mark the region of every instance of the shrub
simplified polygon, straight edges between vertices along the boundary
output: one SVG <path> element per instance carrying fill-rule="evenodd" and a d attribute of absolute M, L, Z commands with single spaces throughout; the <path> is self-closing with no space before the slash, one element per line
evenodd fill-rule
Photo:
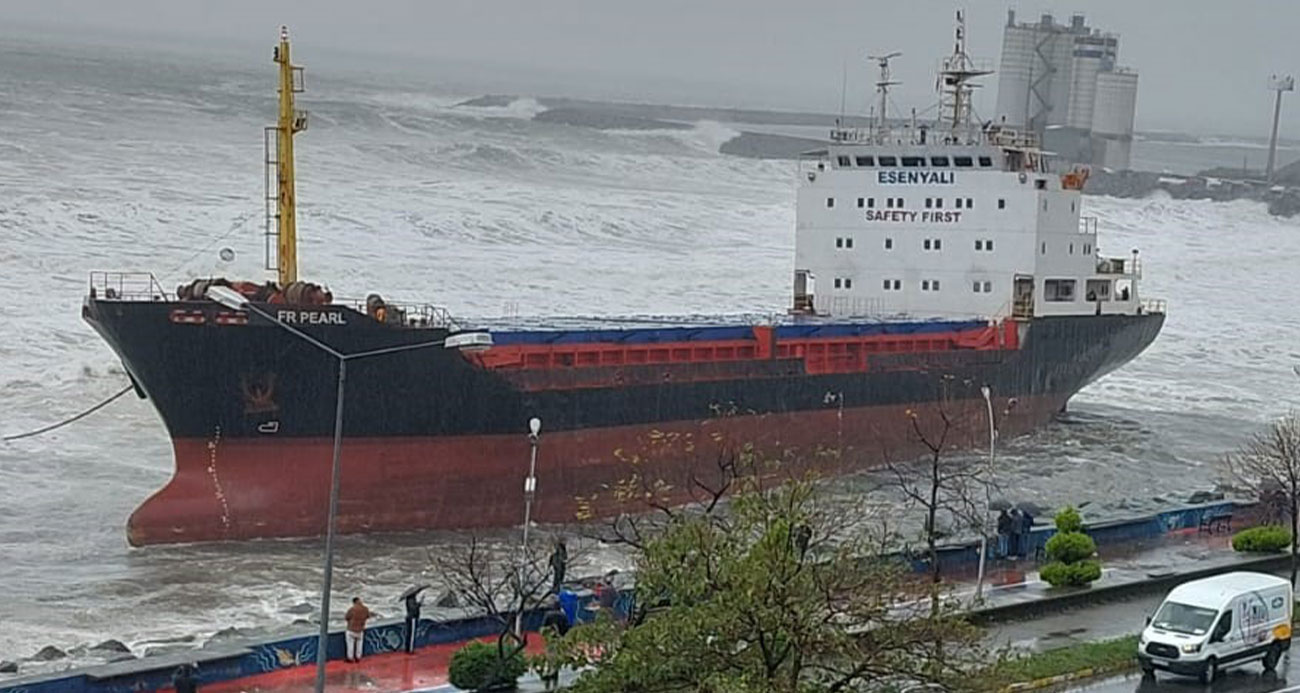
<path fill-rule="evenodd" d="M 502 658 L 496 645 L 475 640 L 453 653 L 449 668 L 449 682 L 460 689 L 475 691 L 494 690 L 513 688 L 518 678 L 524 674 L 528 667 L 521 653 L 508 658 Z"/>
<path fill-rule="evenodd" d="M 1085 586 L 1101 577 L 1101 567 L 1099 562 L 1095 560 L 1083 560 L 1078 562 L 1068 563 L 1057 561 L 1045 565 L 1040 571 L 1040 577 L 1054 587 L 1067 586 Z"/>
<path fill-rule="evenodd" d="M 1096 546 L 1094 540 L 1087 535 L 1077 531 L 1059 532 L 1047 540 L 1045 547 L 1046 555 L 1049 560 L 1070 564 L 1090 558 L 1096 553 Z"/>
<path fill-rule="evenodd" d="M 1074 532 L 1081 532 L 1083 526 L 1082 519 L 1078 511 L 1072 506 L 1068 506 L 1056 514 L 1054 519 L 1056 527 L 1059 533 Z"/>
<path fill-rule="evenodd" d="M 1233 550 L 1241 552 L 1256 552 L 1269 553 L 1281 551 L 1291 545 L 1291 532 L 1283 527 L 1275 525 L 1264 525 L 1246 529 L 1234 535 L 1232 542 Z"/>
<path fill-rule="evenodd" d="M 1068 507 L 1057 513 L 1055 520 L 1057 533 L 1048 540 L 1045 547 L 1046 553 L 1051 562 L 1040 570 L 1040 577 L 1054 587 L 1065 586 L 1085 586 L 1098 579 L 1101 574 L 1100 562 L 1092 558 L 1097 550 L 1093 539 L 1082 532 L 1082 519 L 1076 508 Z"/>

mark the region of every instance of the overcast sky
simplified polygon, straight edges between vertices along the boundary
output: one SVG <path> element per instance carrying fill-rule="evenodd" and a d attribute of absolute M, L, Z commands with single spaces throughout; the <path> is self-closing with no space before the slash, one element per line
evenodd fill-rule
<path fill-rule="evenodd" d="M 951 51 L 953 10 L 966 7 L 971 54 L 997 62 L 1008 7 L 1026 21 L 1050 10 L 1062 21 L 1082 10 L 1091 25 L 1120 35 L 1120 62 L 1140 71 L 1137 128 L 1267 135 L 1272 100 L 1264 85 L 1270 72 L 1300 72 L 1300 3 L 1295 0 L 1046 0 L 1024 3 L 936 0 L 642 0 L 292 0 L 112 0 L 0 0 L 0 33 L 16 34 L 28 27 L 76 33 L 88 39 L 165 41 L 211 51 L 249 50 L 273 41 L 278 23 L 290 24 L 299 63 L 340 66 L 350 54 L 367 53 L 367 64 L 411 72 L 433 85 L 469 91 L 511 91 L 632 100 L 838 112 L 843 71 L 848 66 L 849 110 L 863 108 L 872 76 L 864 57 L 870 53 L 901 50 L 895 75 L 905 83 L 897 92 L 899 106 L 925 107 L 934 101 L 934 70 L 939 56 Z M 1300 101 L 1294 99 L 1283 121 L 1283 136 L 1300 137 Z M 991 77 L 977 105 L 982 116 L 993 116 L 997 77 Z"/>

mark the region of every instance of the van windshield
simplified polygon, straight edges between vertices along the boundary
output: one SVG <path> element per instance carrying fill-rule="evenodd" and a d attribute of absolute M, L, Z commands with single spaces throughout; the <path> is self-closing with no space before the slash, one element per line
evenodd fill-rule
<path fill-rule="evenodd" d="M 1165 602 L 1157 613 L 1152 622 L 1154 627 L 1164 630 L 1193 635 L 1203 635 L 1208 631 L 1218 613 L 1216 610 L 1199 607 L 1173 602 Z"/>

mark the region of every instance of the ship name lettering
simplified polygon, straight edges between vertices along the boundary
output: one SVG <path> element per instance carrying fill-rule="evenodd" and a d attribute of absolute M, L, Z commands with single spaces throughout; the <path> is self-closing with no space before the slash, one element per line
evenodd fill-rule
<path fill-rule="evenodd" d="M 955 173 L 951 171 L 907 171 L 886 170 L 877 172 L 878 184 L 895 184 L 904 185 L 927 184 L 932 185 L 936 184 L 951 185 L 955 180 Z"/>
<path fill-rule="evenodd" d="M 344 314 L 339 312 L 313 311 L 301 311 L 281 310 L 277 312 L 277 317 L 281 322 L 289 324 L 310 325 L 326 324 L 337 325 L 346 325 Z"/>

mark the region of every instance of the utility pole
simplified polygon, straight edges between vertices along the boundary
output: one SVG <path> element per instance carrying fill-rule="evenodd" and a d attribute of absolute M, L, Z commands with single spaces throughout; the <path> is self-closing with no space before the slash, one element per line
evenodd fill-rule
<path fill-rule="evenodd" d="M 1294 78 L 1289 75 L 1280 77 L 1272 74 L 1269 81 L 1269 89 L 1276 92 L 1270 143 L 1266 169 L 1266 179 L 1269 183 L 1273 183 L 1281 103 L 1283 91 L 1294 91 Z"/>

